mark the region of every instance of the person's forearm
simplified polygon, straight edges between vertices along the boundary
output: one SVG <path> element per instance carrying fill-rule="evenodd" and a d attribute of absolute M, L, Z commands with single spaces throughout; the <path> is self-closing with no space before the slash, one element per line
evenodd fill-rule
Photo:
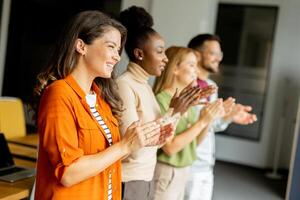
<path fill-rule="evenodd" d="M 207 135 L 210 125 L 207 125 L 201 132 L 197 137 L 197 144 L 199 145 Z"/>
<path fill-rule="evenodd" d="M 199 121 L 185 131 L 178 135 L 173 138 L 173 140 L 165 144 L 162 148 L 165 153 L 170 156 L 180 151 L 187 145 L 193 141 L 202 131 L 206 126 L 207 128 L 207 122 L 203 120 L 199 120 Z"/>
<path fill-rule="evenodd" d="M 66 187 L 69 187 L 87 179 L 94 176 L 98 174 L 117 161 L 128 154 L 129 154 L 129 150 L 126 146 L 126 144 L 121 143 L 123 142 L 119 142 L 104 150 L 104 151 L 91 155 L 86 155 L 81 157 L 76 161 L 66 168 L 64 173 L 61 179 L 61 183 Z"/>

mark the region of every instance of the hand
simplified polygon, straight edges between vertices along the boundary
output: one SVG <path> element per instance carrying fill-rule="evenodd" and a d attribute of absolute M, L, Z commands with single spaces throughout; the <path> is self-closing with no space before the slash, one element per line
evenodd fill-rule
<path fill-rule="evenodd" d="M 176 127 L 178 122 L 180 119 L 181 115 L 178 113 L 171 116 L 173 110 L 169 111 L 161 118 L 157 120 L 158 122 L 161 126 L 161 130 L 159 139 L 155 145 L 162 146 L 166 143 L 172 140 L 175 134 Z"/>
<path fill-rule="evenodd" d="M 225 111 L 224 110 L 223 101 L 222 99 L 218 99 L 218 100 L 210 104 L 209 104 L 202 109 L 198 120 L 202 120 L 207 124 L 211 123 L 213 120 L 219 117 L 223 116 Z"/>
<path fill-rule="evenodd" d="M 218 88 L 215 86 L 212 85 L 208 86 L 204 88 L 200 89 L 199 93 L 197 94 L 196 98 L 192 104 L 195 106 L 196 105 L 202 104 L 206 104 L 209 102 L 205 101 L 204 102 L 201 100 L 205 99 L 204 100 L 213 94 L 216 93 Z"/>
<path fill-rule="evenodd" d="M 142 125 L 141 126 L 139 121 L 135 121 L 137 122 L 132 123 L 127 129 L 123 137 L 122 142 L 126 148 L 128 152 L 129 153 L 130 153 L 137 150 L 141 148 L 155 143 L 159 140 L 160 134 L 160 125 L 156 122 L 154 121 L 146 123 Z"/>
<path fill-rule="evenodd" d="M 187 86 L 186 86 L 179 94 L 177 89 L 171 100 L 170 105 L 169 107 L 174 109 L 174 112 L 172 113 L 178 113 L 184 114 L 191 105 L 197 100 L 199 95 L 197 94 L 200 92 L 200 88 L 196 87 L 193 86 L 194 82 L 194 81 Z"/>
<path fill-rule="evenodd" d="M 231 115 L 231 119 L 234 123 L 242 125 L 246 125 L 254 123 L 256 120 L 257 122 L 257 118 L 255 114 L 251 114 L 250 111 L 253 109 L 251 108 L 253 107 L 240 104 L 236 104 L 230 115 Z"/>
<path fill-rule="evenodd" d="M 153 145 L 157 146 L 162 146 L 173 138 L 175 133 L 175 128 L 173 123 L 171 123 L 161 126 L 160 136 L 158 141 Z"/>
<path fill-rule="evenodd" d="M 231 121 L 233 110 L 234 109 L 236 104 L 235 103 L 235 99 L 231 97 L 227 98 L 223 103 L 224 111 L 224 116 L 220 116 L 226 121 Z"/>

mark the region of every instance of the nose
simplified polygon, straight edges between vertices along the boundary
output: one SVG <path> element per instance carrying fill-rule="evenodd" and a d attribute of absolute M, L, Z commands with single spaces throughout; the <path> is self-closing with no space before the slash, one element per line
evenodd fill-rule
<path fill-rule="evenodd" d="M 119 62 L 121 58 L 119 54 L 120 53 L 115 53 L 113 57 L 113 59 L 117 62 Z"/>
<path fill-rule="evenodd" d="M 217 57 L 217 59 L 220 63 L 222 61 L 223 57 L 223 53 L 224 52 L 220 51 Z"/>
<path fill-rule="evenodd" d="M 166 55 L 165 55 L 163 59 L 163 61 L 165 64 L 168 63 L 169 60 L 168 59 Z"/>

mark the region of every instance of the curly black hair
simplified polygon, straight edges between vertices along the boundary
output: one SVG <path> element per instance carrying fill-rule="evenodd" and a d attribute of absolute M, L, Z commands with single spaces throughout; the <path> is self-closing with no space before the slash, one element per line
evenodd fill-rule
<path fill-rule="evenodd" d="M 137 48 L 143 49 L 143 46 L 152 34 L 157 34 L 157 32 L 151 27 L 154 25 L 152 16 L 147 12 L 144 8 L 135 6 L 131 6 L 125 10 L 120 13 L 119 20 L 127 29 L 128 32 L 127 39 L 125 46 L 125 50 L 129 58 L 129 60 L 134 62 L 137 59 L 134 54 L 134 49 Z"/>

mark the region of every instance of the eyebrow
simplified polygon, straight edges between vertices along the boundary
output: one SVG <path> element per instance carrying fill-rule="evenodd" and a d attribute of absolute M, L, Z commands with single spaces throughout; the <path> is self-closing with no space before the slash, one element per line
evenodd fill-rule
<path fill-rule="evenodd" d="M 118 52 L 120 50 L 120 46 L 119 48 L 118 46 L 115 42 L 108 40 L 109 41 L 105 41 L 105 43 L 110 43 L 114 45 L 116 47 L 118 47 Z"/>
<path fill-rule="evenodd" d="M 155 47 L 158 48 L 164 49 L 164 46 L 160 45 L 159 45 Z"/>

